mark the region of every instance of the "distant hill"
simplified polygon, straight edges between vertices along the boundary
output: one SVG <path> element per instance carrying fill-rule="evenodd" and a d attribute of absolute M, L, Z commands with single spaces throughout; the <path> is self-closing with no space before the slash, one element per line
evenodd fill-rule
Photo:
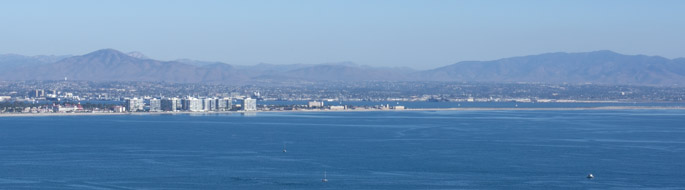
<path fill-rule="evenodd" d="M 31 67 L 39 65 L 48 64 L 53 63 L 65 58 L 69 57 L 71 56 L 59 56 L 47 55 L 31 56 L 27 56 L 15 54 L 0 54 L 0 76 L 4 75 L 8 73 L 14 72 L 15 69 L 23 67 Z"/>
<path fill-rule="evenodd" d="M 73 80 L 106 81 L 158 81 L 181 82 L 218 82 L 234 80 L 241 80 L 240 75 L 232 72 L 231 65 L 219 66 L 214 65 L 196 66 L 173 61 L 166 62 L 143 58 L 134 57 L 112 49 L 103 49 L 85 55 L 66 58 L 53 63 L 18 68 L 14 72 L 5 74 L 2 78 L 12 80 L 60 80 L 66 77 Z"/>
<path fill-rule="evenodd" d="M 535 82 L 558 83 L 581 83 L 614 84 L 664 85 L 685 84 L 685 59 L 681 58 L 672 60 L 656 56 L 632 55 L 623 55 L 607 50 L 583 53 L 554 53 L 508 58 L 491 61 L 467 61 L 417 73 L 413 78 L 421 80 L 456 81 L 503 82 Z"/>
<path fill-rule="evenodd" d="M 211 62 L 182 59 L 171 61 L 162 61 L 151 59 L 138 52 L 124 53 L 111 49 L 105 49 L 79 56 L 24 56 L 12 54 L 0 54 L 0 80 L 60 80 L 66 77 L 73 80 L 106 81 L 159 81 L 193 83 L 191 82 L 240 83 L 256 80 L 295 80 L 318 81 L 324 80 L 357 81 L 381 80 L 388 81 L 456 81 L 479 82 L 525 82 L 570 83 L 621 84 L 654 85 L 682 85 L 685 80 L 685 58 L 671 59 L 655 56 L 633 55 L 624 55 L 609 51 L 600 51 L 580 53 L 554 53 L 508 58 L 490 61 L 466 61 L 430 70 L 418 71 L 408 68 L 370 67 L 347 62 L 340 63 L 279 65 L 269 64 L 261 64 L 249 66 L 236 66 L 219 62 Z"/>
<path fill-rule="evenodd" d="M 42 62 L 38 64 L 29 64 L 19 63 L 6 68 L 12 71 L 0 76 L 4 80 L 60 80 L 66 78 L 73 80 L 106 81 L 160 81 L 189 83 L 194 82 L 244 82 L 257 79 L 274 80 L 384 80 L 398 78 L 387 73 L 399 73 L 406 75 L 415 71 L 410 69 L 380 68 L 356 65 L 349 63 L 310 65 L 301 64 L 285 65 L 260 64 L 253 66 L 241 66 L 235 67 L 231 65 L 219 62 L 211 62 L 182 59 L 171 61 L 161 61 L 150 59 L 138 52 L 124 53 L 111 49 L 103 49 L 85 55 L 68 57 L 52 62 Z"/>

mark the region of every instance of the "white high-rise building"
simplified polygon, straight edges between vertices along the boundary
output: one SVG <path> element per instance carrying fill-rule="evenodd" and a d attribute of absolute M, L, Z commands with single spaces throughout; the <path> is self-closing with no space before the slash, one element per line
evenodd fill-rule
<path fill-rule="evenodd" d="M 203 103 L 201 99 L 199 99 L 192 97 L 186 97 L 188 98 L 183 99 L 183 108 L 184 110 L 196 112 L 197 111 L 203 111 Z"/>
<path fill-rule="evenodd" d="M 202 99 L 203 110 L 206 111 L 211 111 L 215 110 L 216 103 L 215 103 L 214 99 L 210 98 L 206 98 Z"/>
<path fill-rule="evenodd" d="M 190 101 L 190 111 L 203 111 L 202 102 L 202 100 L 196 98 L 192 98 Z"/>
<path fill-rule="evenodd" d="M 150 99 L 149 107 L 149 111 L 152 112 L 158 112 L 162 110 L 161 107 L 161 101 L 160 99 L 152 98 L 154 99 Z"/>
<path fill-rule="evenodd" d="M 243 101 L 242 109 L 245 111 L 256 111 L 257 109 L 257 101 L 256 99 L 246 98 Z"/>
<path fill-rule="evenodd" d="M 140 110 L 144 110 L 144 101 L 143 99 L 133 98 L 131 99 L 125 99 L 125 104 L 126 110 L 128 110 L 130 112 L 135 112 Z"/>
<path fill-rule="evenodd" d="M 216 102 L 216 110 L 221 111 L 226 111 L 231 109 L 232 105 L 231 99 L 229 98 L 224 98 L 220 99 L 217 99 Z"/>

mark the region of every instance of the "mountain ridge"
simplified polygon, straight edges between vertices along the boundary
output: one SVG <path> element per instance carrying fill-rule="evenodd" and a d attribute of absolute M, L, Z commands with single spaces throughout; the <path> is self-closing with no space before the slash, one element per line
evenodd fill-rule
<path fill-rule="evenodd" d="M 74 56 L 24 56 L 13 54 L 0 54 L 0 64 L 4 69 L 0 73 L 0 80 L 57 80 L 67 77 L 74 80 L 107 81 L 161 81 L 190 83 L 197 82 L 237 83 L 263 79 L 270 80 L 300 80 L 311 81 L 318 80 L 341 81 L 453 81 L 476 82 L 527 82 L 572 83 L 621 84 L 650 85 L 677 85 L 685 80 L 685 58 L 670 59 L 658 56 L 636 55 L 626 55 L 607 50 L 574 53 L 558 52 L 512 57 L 486 61 L 463 61 L 429 70 L 415 70 L 404 67 L 375 67 L 346 62 L 315 64 L 301 64 L 279 65 L 266 63 L 249 66 L 185 59 L 162 61 L 149 58 L 139 52 L 124 53 L 114 49 L 102 49 L 82 55 Z"/>
<path fill-rule="evenodd" d="M 421 72 L 422 76 L 431 75 L 435 80 L 444 81 L 454 80 L 461 81 L 498 82 L 539 82 L 562 83 L 590 83 L 613 84 L 660 84 L 671 85 L 676 84 L 685 79 L 685 72 L 680 72 L 685 68 L 685 64 L 677 59 L 669 59 L 658 56 L 634 55 L 624 55 L 612 51 L 605 50 L 601 51 L 574 53 L 567 53 L 561 52 L 506 58 L 489 61 L 465 61 Z"/>

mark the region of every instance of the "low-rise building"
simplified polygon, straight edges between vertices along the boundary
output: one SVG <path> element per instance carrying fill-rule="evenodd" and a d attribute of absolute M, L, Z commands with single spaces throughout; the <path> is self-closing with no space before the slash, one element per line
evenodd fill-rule
<path fill-rule="evenodd" d="M 339 105 L 337 106 L 330 106 L 330 110 L 344 110 L 347 108 L 344 106 Z"/>
<path fill-rule="evenodd" d="M 324 102 L 322 101 L 309 101 L 308 103 L 308 107 L 311 108 L 320 108 L 324 106 Z"/>
<path fill-rule="evenodd" d="M 112 108 L 113 112 L 122 113 L 120 112 L 125 112 L 126 110 L 124 106 L 115 106 Z"/>
<path fill-rule="evenodd" d="M 73 112 L 78 110 L 78 107 L 74 105 L 63 105 L 65 106 L 59 105 L 57 105 L 53 107 L 53 111 L 57 113 L 62 113 Z"/>

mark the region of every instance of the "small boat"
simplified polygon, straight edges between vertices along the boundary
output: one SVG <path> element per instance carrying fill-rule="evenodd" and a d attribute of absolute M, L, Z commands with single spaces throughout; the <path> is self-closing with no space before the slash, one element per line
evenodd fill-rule
<path fill-rule="evenodd" d="M 286 144 L 284 142 L 283 147 L 283 148 L 282 152 L 286 153 L 287 152 L 286 148 Z"/>
<path fill-rule="evenodd" d="M 587 175 L 587 178 L 590 179 L 594 178 L 594 175 L 591 173 Z"/>
<path fill-rule="evenodd" d="M 328 182 L 326 174 L 326 171 L 324 171 L 324 176 L 322 180 L 322 182 L 325 182 L 323 183 Z"/>

